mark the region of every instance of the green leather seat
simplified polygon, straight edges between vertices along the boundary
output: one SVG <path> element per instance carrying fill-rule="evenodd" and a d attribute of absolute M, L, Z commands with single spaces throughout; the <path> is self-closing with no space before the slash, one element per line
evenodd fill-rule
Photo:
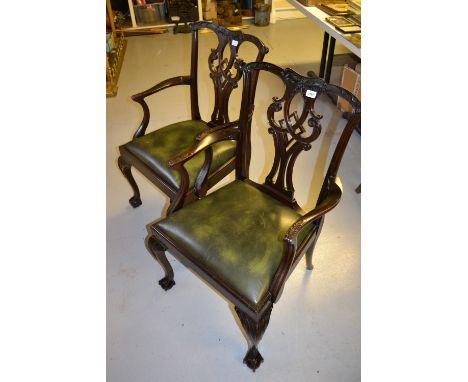
<path fill-rule="evenodd" d="M 196 264 L 200 264 L 242 296 L 254 306 L 259 302 L 267 291 L 274 275 L 280 263 L 283 251 L 283 236 L 294 221 L 302 215 L 245 182 L 235 181 L 198 201 L 188 205 L 154 225 L 189 258 Z M 300 243 L 307 234 L 299 238 Z"/>
<path fill-rule="evenodd" d="M 199 133 L 208 128 L 204 121 L 189 120 L 166 126 L 133 140 L 125 145 L 128 151 L 129 151 L 147 165 L 163 179 L 166 183 L 175 188 L 180 187 L 180 177 L 178 171 L 171 169 L 168 165 L 168 161 L 185 151 L 195 143 L 195 139 Z M 230 141 L 216 143 L 213 147 L 213 158 L 210 173 L 213 173 L 235 155 L 236 142 Z M 186 163 L 185 168 L 187 169 L 190 179 L 190 187 L 193 186 L 197 175 L 204 162 L 204 153 L 200 153 Z"/>

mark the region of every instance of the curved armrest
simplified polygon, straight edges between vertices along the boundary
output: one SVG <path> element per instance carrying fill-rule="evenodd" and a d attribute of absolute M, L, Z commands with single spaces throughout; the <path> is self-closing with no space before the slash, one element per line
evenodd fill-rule
<path fill-rule="evenodd" d="M 199 198 L 206 194 L 207 190 L 207 181 L 213 157 L 213 155 L 211 147 L 208 147 L 205 151 L 205 160 L 203 165 L 199 172 L 195 182 L 194 189 L 195 195 Z M 215 132 L 223 130 L 229 128 L 234 127 L 239 125 L 239 120 L 237 120 L 232 122 L 228 122 L 224 124 L 212 127 L 204 131 L 197 136 L 196 139 L 198 141 L 202 140 L 204 137 Z M 253 114 L 253 106 L 252 109 L 248 116 L 248 121 L 250 122 L 252 118 Z"/>
<path fill-rule="evenodd" d="M 228 124 L 220 126 L 213 131 L 203 132 L 197 137 L 197 143 L 185 152 L 175 158 L 171 159 L 168 163 L 169 166 L 179 171 L 181 178 L 181 185 L 168 212 L 169 215 L 181 208 L 185 199 L 188 190 L 189 182 L 189 176 L 184 164 L 186 162 L 197 154 L 205 150 L 217 142 L 228 140 L 233 140 L 238 141 L 240 132 L 237 127 L 231 127 L 236 125 L 234 122 Z"/>
<path fill-rule="evenodd" d="M 192 82 L 190 76 L 179 76 L 177 77 L 170 78 L 159 83 L 147 90 L 137 94 L 131 96 L 132 100 L 139 103 L 142 106 L 144 113 L 143 119 L 133 137 L 134 139 L 144 135 L 149 122 L 150 116 L 149 108 L 144 99 L 149 96 L 163 90 L 173 86 L 182 85 L 188 85 Z"/>
<path fill-rule="evenodd" d="M 137 102 L 155 93 L 170 87 L 180 85 L 188 85 L 191 81 L 190 76 L 178 76 L 171 78 L 167 79 L 159 83 L 147 90 L 131 96 L 132 99 Z"/>
<path fill-rule="evenodd" d="M 207 181 L 213 158 L 213 153 L 211 147 L 207 147 L 205 151 L 205 159 L 203 165 L 200 170 L 197 176 L 194 186 L 194 194 L 199 198 L 206 194 L 207 190 Z M 229 128 L 238 126 L 239 122 L 237 119 L 236 121 L 230 122 L 207 129 L 199 134 L 196 138 L 197 143 L 203 139 L 208 135 L 221 130 Z"/>
<path fill-rule="evenodd" d="M 235 121 L 229 122 L 224 124 L 215 126 L 216 127 L 211 127 L 203 131 L 196 137 L 196 141 L 198 142 L 202 140 L 207 136 L 212 134 L 218 131 L 233 127 L 237 127 L 239 123 L 239 119 Z"/>
<path fill-rule="evenodd" d="M 282 260 L 274 277 L 270 287 L 270 292 L 275 303 L 286 280 L 296 255 L 298 234 L 303 230 L 311 227 L 315 221 L 334 208 L 339 202 L 341 198 L 342 192 L 341 186 L 338 177 L 333 181 L 331 182 L 322 202 L 315 208 L 296 220 L 290 227 L 283 238 L 284 247 Z"/>
<path fill-rule="evenodd" d="M 235 127 L 226 127 L 222 129 L 218 129 L 224 126 L 224 125 L 218 127 L 215 131 L 202 132 L 196 139 L 197 143 L 185 152 L 174 158 L 168 161 L 168 166 L 178 169 L 179 167 L 183 167 L 184 163 L 197 154 L 215 143 L 226 140 L 238 140 L 240 130 Z"/>
<path fill-rule="evenodd" d="M 318 206 L 304 215 L 300 218 L 295 221 L 288 230 L 286 234 L 283 239 L 285 241 L 297 248 L 297 239 L 300 232 L 304 229 L 311 226 L 314 222 L 317 219 L 334 208 L 339 202 L 342 194 L 342 190 L 337 181 L 331 183 L 324 199 Z"/>

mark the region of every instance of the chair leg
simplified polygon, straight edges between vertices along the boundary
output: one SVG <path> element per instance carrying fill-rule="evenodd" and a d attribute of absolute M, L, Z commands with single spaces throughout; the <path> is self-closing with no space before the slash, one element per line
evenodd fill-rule
<path fill-rule="evenodd" d="M 313 270 L 312 257 L 313 252 L 315 247 L 316 241 L 316 239 L 314 239 L 314 241 L 311 246 L 310 246 L 306 252 L 306 268 L 309 270 Z"/>
<path fill-rule="evenodd" d="M 261 339 L 268 325 L 273 305 L 271 305 L 265 312 L 260 319 L 256 321 L 236 306 L 234 307 L 243 327 L 248 335 L 249 348 L 244 358 L 243 362 L 254 372 L 264 360 L 257 348 L 257 346 Z"/>
<path fill-rule="evenodd" d="M 142 202 L 140 198 L 140 194 L 139 189 L 135 181 L 131 172 L 131 165 L 126 162 L 122 157 L 118 157 L 118 165 L 121 171 L 130 184 L 134 192 L 134 196 L 129 199 L 129 203 L 134 209 L 142 204 Z"/>
<path fill-rule="evenodd" d="M 322 217 L 319 222 L 319 226 L 317 232 L 317 233 L 312 243 L 309 247 L 306 252 L 306 268 L 309 270 L 313 270 L 312 257 L 317 241 L 320 235 L 321 230 L 323 226 L 324 221 L 324 217 Z"/>
<path fill-rule="evenodd" d="M 175 284 L 174 277 L 174 273 L 172 268 L 165 254 L 166 249 L 154 236 L 150 236 L 148 240 L 148 247 L 151 254 L 161 265 L 165 272 L 165 277 L 159 280 L 159 285 L 166 291 L 172 288 Z"/>

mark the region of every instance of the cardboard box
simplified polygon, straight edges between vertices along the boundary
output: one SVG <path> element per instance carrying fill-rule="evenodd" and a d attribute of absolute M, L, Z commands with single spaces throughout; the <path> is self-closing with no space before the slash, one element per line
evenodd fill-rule
<path fill-rule="evenodd" d="M 361 83 L 360 64 L 357 64 L 355 70 L 346 65 L 344 66 L 340 84 L 341 87 L 349 91 L 354 95 L 360 100 L 361 98 Z M 337 100 L 337 105 L 339 109 L 343 112 L 351 112 L 352 108 L 350 104 L 344 99 L 339 96 Z"/>

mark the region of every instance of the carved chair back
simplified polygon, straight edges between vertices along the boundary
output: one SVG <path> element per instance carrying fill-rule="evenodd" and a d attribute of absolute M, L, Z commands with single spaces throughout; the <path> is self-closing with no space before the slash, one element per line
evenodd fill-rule
<path fill-rule="evenodd" d="M 275 94 L 272 102 L 267 109 L 268 131 L 273 137 L 275 151 L 272 167 L 266 178 L 264 183 L 260 188 L 294 208 L 299 208 L 294 197 L 293 171 L 296 160 L 301 152 L 310 150 L 314 141 L 320 136 L 322 128 L 321 123 L 322 116 L 315 111 L 316 100 L 323 97 L 333 97 L 340 96 L 350 103 L 353 110 L 335 148 L 325 176 L 323 182 L 317 205 L 321 202 L 331 181 L 335 180 L 343 155 L 353 130 L 360 123 L 360 102 L 353 94 L 337 86 L 329 84 L 319 78 L 304 77 L 290 69 L 283 69 L 273 64 L 265 62 L 254 62 L 242 65 L 242 70 L 244 74 L 244 87 L 240 119 L 239 123 L 241 134 L 237 148 L 236 167 L 236 179 L 249 179 L 249 168 L 251 156 L 251 125 L 255 94 L 249 90 L 252 83 L 257 81 L 258 74 L 263 71 L 271 73 L 279 77 L 284 85 L 284 94 Z M 298 112 L 291 109 L 292 100 L 298 97 L 302 98 L 302 111 Z"/>
<path fill-rule="evenodd" d="M 238 83 L 242 77 L 242 72 L 239 67 L 244 61 L 238 56 L 239 48 L 245 43 L 253 44 L 258 50 L 256 61 L 262 61 L 268 49 L 257 37 L 237 31 L 231 31 L 223 27 L 206 22 L 191 23 L 192 37 L 191 68 L 190 78 L 191 77 L 190 89 L 191 93 L 191 107 L 192 119 L 197 120 L 201 119 L 199 110 L 198 95 L 198 35 L 200 29 L 205 28 L 213 31 L 217 37 L 217 46 L 211 50 L 208 60 L 208 66 L 214 89 L 214 105 L 209 124 L 211 126 L 221 125 L 229 122 L 228 108 L 229 100 L 233 90 L 238 87 Z M 257 80 L 257 74 L 253 72 L 249 86 L 250 92 L 254 91 Z M 226 50 L 229 56 L 224 56 Z"/>

